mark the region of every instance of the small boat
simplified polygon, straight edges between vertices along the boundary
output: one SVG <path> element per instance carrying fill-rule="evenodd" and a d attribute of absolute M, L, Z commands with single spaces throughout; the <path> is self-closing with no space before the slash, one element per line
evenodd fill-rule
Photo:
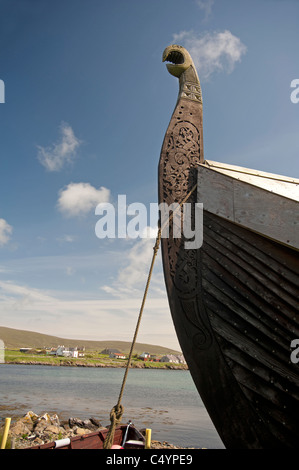
<path fill-rule="evenodd" d="M 181 46 L 173 45 L 166 48 L 163 54 L 169 72 L 179 79 L 179 95 L 162 146 L 159 167 L 159 202 L 169 206 L 186 201 L 193 207 L 192 220 L 195 236 L 198 229 L 203 230 L 200 246 L 186 244 L 189 240 L 182 229 L 180 237 L 173 236 L 179 222 L 173 218 L 169 223 L 167 236 L 161 238 L 163 268 L 170 309 L 179 342 L 196 387 L 225 447 L 229 449 L 258 449 L 297 448 L 299 441 L 299 363 L 291 360 L 292 342 L 299 337 L 299 180 L 218 162 L 205 160 L 203 150 L 203 120 L 201 87 L 193 61 L 187 50 Z M 195 207 L 203 207 L 201 226 L 195 224 Z"/>
<path fill-rule="evenodd" d="M 58 440 L 43 444 L 30 447 L 29 450 L 36 449 L 102 449 L 109 430 L 109 428 L 104 428 L 88 434 Z M 115 428 L 114 440 L 113 441 L 113 446 L 117 446 L 110 448 L 139 449 L 145 449 L 145 438 L 131 423 L 127 425 L 120 425 Z"/>

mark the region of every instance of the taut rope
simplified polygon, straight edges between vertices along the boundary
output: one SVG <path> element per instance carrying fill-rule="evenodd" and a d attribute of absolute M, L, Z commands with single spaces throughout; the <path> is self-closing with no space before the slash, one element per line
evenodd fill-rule
<path fill-rule="evenodd" d="M 122 383 L 117 404 L 113 407 L 110 413 L 110 420 L 111 424 L 103 445 L 103 449 L 110 449 L 113 443 L 114 439 L 115 430 L 116 426 L 120 423 L 124 410 L 124 409 L 121 403 L 122 398 L 128 373 L 133 352 L 137 337 L 143 311 L 148 291 L 156 256 L 158 252 L 160 244 L 161 236 L 164 228 L 170 221 L 174 216 L 177 211 L 189 198 L 196 188 L 198 184 L 195 184 L 191 190 L 183 200 L 178 206 L 171 214 L 165 222 L 162 227 L 159 227 L 154 247 L 153 248 L 153 254 L 148 276 L 144 293 L 142 302 L 139 313 L 134 335 L 132 342 Z"/>

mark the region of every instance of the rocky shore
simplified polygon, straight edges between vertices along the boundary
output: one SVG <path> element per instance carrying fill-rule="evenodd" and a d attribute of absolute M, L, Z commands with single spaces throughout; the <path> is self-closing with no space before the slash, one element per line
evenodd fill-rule
<path fill-rule="evenodd" d="M 51 366 L 76 367 L 81 367 L 104 368 L 126 368 L 126 362 L 111 362 L 105 363 L 101 362 L 89 363 L 85 363 L 81 361 L 66 360 L 62 360 L 58 363 L 41 361 L 29 360 L 25 360 L 6 360 L 5 362 L 8 364 L 33 365 L 47 366 Z M 156 369 L 166 370 L 188 370 L 188 366 L 184 364 L 168 363 Z M 147 362 L 143 362 L 132 362 L 129 368 L 148 369 L 155 369 L 157 368 L 149 366 Z"/>
<path fill-rule="evenodd" d="M 39 416 L 32 411 L 28 411 L 26 415 L 12 422 L 10 427 L 7 444 L 6 448 L 19 449 L 29 448 L 33 446 L 43 444 L 55 440 L 87 434 L 99 430 L 104 428 L 99 421 L 93 418 L 82 420 L 78 418 L 70 418 L 66 421 L 60 421 L 57 414 L 51 415 L 48 413 Z M 159 449 L 159 448 L 176 449 L 180 448 L 166 442 L 161 442 L 152 440 L 152 448 Z M 0 428 L 0 436 L 2 436 L 4 427 Z"/>

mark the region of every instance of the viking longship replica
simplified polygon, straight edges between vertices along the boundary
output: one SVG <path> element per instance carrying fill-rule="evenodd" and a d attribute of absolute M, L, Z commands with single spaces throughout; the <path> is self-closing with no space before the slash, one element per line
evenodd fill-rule
<path fill-rule="evenodd" d="M 184 232 L 180 238 L 173 237 L 175 219 L 169 222 L 169 235 L 162 237 L 161 242 L 164 273 L 170 308 L 178 338 L 195 384 L 206 408 L 226 448 L 299 448 L 299 364 L 291 360 L 291 341 L 299 337 L 298 311 L 299 287 L 299 273 L 298 196 L 299 180 L 205 160 L 203 152 L 203 128 L 201 87 L 195 67 L 189 53 L 182 47 L 173 45 L 166 48 L 163 54 L 169 72 L 180 80 L 178 99 L 163 142 L 159 166 L 159 203 L 174 204 L 186 200 L 193 205 L 203 203 L 203 242 L 199 248 L 186 248 Z"/>

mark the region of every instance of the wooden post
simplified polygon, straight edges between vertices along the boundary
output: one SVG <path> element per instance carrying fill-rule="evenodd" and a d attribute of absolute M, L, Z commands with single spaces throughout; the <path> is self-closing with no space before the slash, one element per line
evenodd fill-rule
<path fill-rule="evenodd" d="M 11 421 L 11 418 L 6 418 L 5 420 L 5 424 L 4 431 L 1 444 L 1 449 L 5 449 L 6 444 L 9 430 L 10 425 Z"/>
<path fill-rule="evenodd" d="M 151 429 L 146 429 L 145 442 L 145 449 L 150 449 L 151 447 Z"/>

